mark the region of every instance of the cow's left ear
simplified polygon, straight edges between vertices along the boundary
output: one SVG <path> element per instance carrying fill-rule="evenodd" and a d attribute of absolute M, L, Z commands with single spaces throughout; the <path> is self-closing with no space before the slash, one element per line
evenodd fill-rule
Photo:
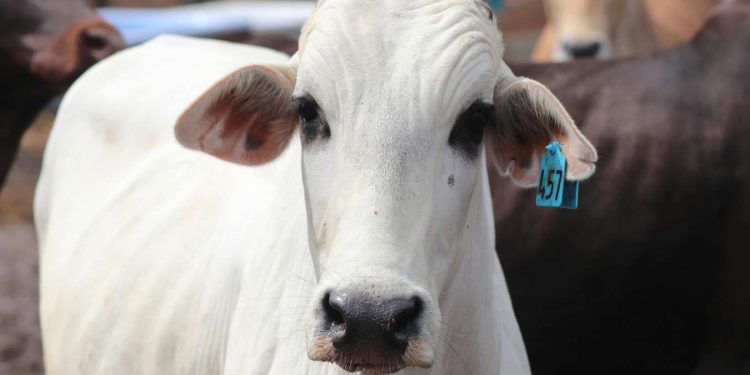
<path fill-rule="evenodd" d="M 495 120 L 486 131 L 486 142 L 488 155 L 497 171 L 502 175 L 509 175 L 516 184 L 522 187 L 532 187 L 536 185 L 539 177 L 540 158 L 545 152 L 545 146 L 555 140 L 561 143 L 568 163 L 567 179 L 573 181 L 586 179 L 594 173 L 597 154 L 595 149 L 579 130 L 570 116 L 554 95 L 540 83 L 530 79 L 516 77 L 506 68 L 504 73 L 495 86 L 494 101 L 496 109 Z"/>
<path fill-rule="evenodd" d="M 235 71 L 212 87 L 199 98 L 180 116 L 175 127 L 176 138 L 184 146 L 191 149 L 200 150 L 225 160 L 246 165 L 258 165 L 272 160 L 282 152 L 288 143 L 298 122 L 298 115 L 291 101 L 295 80 L 295 71 L 289 67 L 277 65 L 252 65 Z"/>

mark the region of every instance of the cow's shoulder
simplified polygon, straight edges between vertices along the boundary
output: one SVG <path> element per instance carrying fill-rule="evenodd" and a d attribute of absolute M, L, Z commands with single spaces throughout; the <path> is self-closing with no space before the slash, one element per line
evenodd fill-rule
<path fill-rule="evenodd" d="M 157 146 L 176 145 L 173 128 L 179 116 L 194 102 L 214 85 L 233 72 L 249 65 L 260 64 L 288 64 L 288 55 L 264 48 L 195 38 L 175 36 L 162 36 L 144 44 L 121 52 L 98 64 L 81 77 L 72 87 L 64 98 L 60 109 L 49 155 L 54 158 L 57 143 L 67 144 L 61 152 L 81 144 L 83 135 L 91 136 L 88 146 L 92 153 L 110 152 L 119 147 L 126 147 L 133 151 L 154 150 Z M 96 151 L 90 149 L 91 145 L 95 145 L 101 149 Z"/>
<path fill-rule="evenodd" d="M 247 349 L 246 353 L 270 353 L 268 357 L 250 356 L 257 363 L 273 360 L 279 322 L 259 317 L 272 316 L 278 304 L 256 302 L 258 298 L 275 294 L 261 281 L 289 272 L 289 262 L 304 251 L 306 224 L 297 137 L 277 160 L 259 167 L 240 166 L 183 148 L 174 138 L 173 128 L 179 115 L 206 90 L 234 70 L 253 63 L 285 63 L 289 57 L 266 49 L 196 39 L 167 36 L 119 53 L 85 74 L 64 99 L 47 149 L 35 206 L 42 262 L 45 266 L 45 280 L 40 287 L 42 294 L 62 297 L 42 301 L 41 314 L 45 327 L 45 346 L 64 348 L 45 357 L 50 373 L 96 372 L 112 374 L 133 373 L 177 373 L 179 365 L 194 368 L 197 373 L 220 373 L 224 363 L 223 349 L 228 341 Z M 247 308 L 241 318 L 257 324 L 247 331 L 255 335 L 229 340 L 230 328 L 238 324 L 233 313 L 237 308 Z M 77 353 L 97 353 L 90 362 L 75 362 Z M 77 318 L 60 325 L 60 317 L 83 317 L 93 313 L 98 319 Z M 118 322 L 117 329 L 101 329 L 97 322 Z M 252 302 L 249 306 L 239 304 L 241 284 L 246 297 Z M 138 357 L 123 367 L 120 356 Z M 75 280 L 70 280 L 71 264 L 77 270 Z M 253 336 L 265 339 L 248 343 Z"/>
<path fill-rule="evenodd" d="M 266 173 L 267 169 L 241 169 L 184 148 L 175 140 L 174 127 L 180 115 L 205 92 L 229 74 L 248 65 L 270 63 L 285 64 L 290 60 L 287 55 L 264 48 L 176 36 L 163 36 L 144 44 L 121 52 L 98 64 L 82 76 L 72 87 L 64 98 L 48 143 L 37 196 L 36 209 L 39 218 L 44 218 L 52 208 L 45 203 L 53 196 L 63 196 L 75 191 L 91 191 L 92 198 L 101 199 L 104 194 L 112 201 L 122 201 L 128 193 L 130 185 L 137 181 L 148 181 L 165 192 L 174 190 L 174 180 L 165 176 L 186 170 L 193 176 L 203 175 L 207 178 L 218 178 L 212 171 L 224 171 L 222 179 L 243 178 L 248 173 L 261 175 Z M 39 219 L 40 234 L 45 231 L 44 219 Z M 193 189 L 208 189 L 195 183 Z M 92 216 L 99 209 L 90 207 Z M 56 201 L 65 203 L 64 198 Z"/>

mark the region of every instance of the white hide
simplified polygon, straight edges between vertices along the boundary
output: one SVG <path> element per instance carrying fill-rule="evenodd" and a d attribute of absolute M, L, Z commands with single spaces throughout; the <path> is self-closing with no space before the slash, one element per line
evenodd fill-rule
<path fill-rule="evenodd" d="M 47 149 L 36 204 L 41 261 L 41 315 L 46 370 L 49 375 L 188 374 L 343 374 L 336 365 L 310 361 L 306 355 L 304 327 L 310 297 L 314 295 L 315 274 L 307 242 L 307 221 L 300 169 L 300 144 L 296 136 L 281 157 L 261 167 L 239 166 L 184 149 L 175 141 L 172 126 L 185 108 L 210 86 L 241 66 L 259 63 L 284 63 L 284 55 L 258 48 L 176 37 L 164 37 L 121 53 L 90 70 L 66 95 Z M 432 369 L 406 369 L 403 374 L 528 373 L 527 359 L 494 248 L 494 233 L 486 172 L 481 172 L 474 218 L 468 222 L 479 235 L 473 244 L 482 250 L 471 253 L 461 270 L 454 270 L 451 293 L 461 296 L 443 307 L 443 322 L 449 317 L 462 317 L 444 331 Z"/>
<path fill-rule="evenodd" d="M 374 279 L 376 289 L 420 294 L 426 302 L 427 327 L 423 333 L 436 355 L 435 373 L 498 373 L 503 365 L 521 374 L 528 365 L 494 250 L 493 222 L 484 162 L 468 162 L 446 144 L 457 115 L 478 98 L 491 103 L 497 76 L 502 68 L 502 46 L 495 22 L 484 3 L 469 1 L 362 2 L 355 13 L 346 7 L 351 3 L 327 1 L 319 6 L 311 24 L 305 27 L 301 52 L 296 56 L 297 80 L 295 95 L 309 94 L 317 100 L 334 136 L 325 144 L 311 144 L 303 153 L 302 171 L 306 185 L 313 250 L 322 263 L 317 299 L 313 297 L 310 310 L 327 289 L 366 284 Z M 466 308 L 488 304 L 485 311 Z M 314 340 L 315 328 L 309 328 L 308 338 Z M 453 343 L 453 332 L 462 332 Z M 446 183 L 453 176 L 455 187 Z M 491 359 L 499 353 L 504 360 Z"/>
<path fill-rule="evenodd" d="M 264 49 L 174 37 L 164 37 L 124 52 L 93 68 L 71 88 L 63 103 L 47 149 L 36 202 L 36 214 L 41 252 L 41 316 L 47 374 L 231 374 L 304 373 L 308 364 L 299 332 L 303 322 L 290 313 L 299 311 L 313 279 L 307 244 L 304 200 L 299 169 L 299 147 L 296 143 L 274 162 L 255 168 L 241 167 L 186 150 L 174 140 L 173 125 L 187 106 L 217 81 L 238 68 L 254 63 L 286 63 L 288 56 Z M 333 365 L 315 365 L 319 369 L 333 369 Z"/>
<path fill-rule="evenodd" d="M 475 100 L 492 101 L 496 80 L 503 70 L 501 39 L 483 1 L 421 1 L 348 2 L 320 1 L 315 15 L 305 28 L 301 51 L 291 62 L 297 73 L 295 95 L 312 94 L 319 103 L 334 134 L 328 143 L 302 146 L 296 133 L 286 150 L 272 162 L 252 167 L 234 164 L 183 148 L 174 138 L 174 126 L 181 114 L 202 94 L 233 71 L 248 65 L 289 63 L 287 56 L 259 48 L 168 36 L 121 53 L 89 70 L 71 89 L 64 100 L 47 149 L 35 205 L 41 257 L 41 314 L 46 371 L 49 375 L 188 374 L 343 374 L 337 365 L 309 360 L 307 350 L 316 324 L 314 310 L 326 288 L 373 282 L 381 290 L 402 289 L 425 296 L 427 322 L 422 337 L 435 354 L 431 369 L 404 368 L 399 374 L 529 374 L 528 361 L 495 249 L 494 223 L 484 154 L 470 161 L 449 148 L 447 139 L 457 115 Z"/>

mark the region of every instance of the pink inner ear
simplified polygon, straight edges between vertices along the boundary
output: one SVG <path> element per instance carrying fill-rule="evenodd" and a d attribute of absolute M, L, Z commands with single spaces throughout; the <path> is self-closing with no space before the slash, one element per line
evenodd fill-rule
<path fill-rule="evenodd" d="M 178 120 L 175 130 L 178 140 L 188 148 L 198 149 L 225 160 L 243 164 L 256 165 L 270 161 L 280 154 L 288 143 L 295 128 L 297 116 L 294 110 L 290 105 L 293 86 L 293 72 L 287 68 L 264 66 L 249 66 L 233 73 L 210 89 L 194 103 Z"/>
<path fill-rule="evenodd" d="M 542 155 L 546 152 L 545 147 L 553 141 L 557 141 L 563 145 L 563 152 L 566 157 L 568 169 L 566 179 L 575 181 L 586 179 L 594 173 L 597 157 L 595 149 L 583 137 L 576 127 L 570 136 L 566 135 L 563 129 L 559 129 L 559 133 L 536 139 L 530 145 L 510 147 L 508 156 L 505 160 L 508 164 L 514 160 L 511 176 L 514 182 L 520 186 L 529 187 L 534 186 L 537 182 L 539 171 L 539 162 Z"/>
<path fill-rule="evenodd" d="M 495 95 L 495 105 L 497 109 L 496 125 L 488 129 L 488 147 L 500 172 L 509 172 L 515 183 L 523 187 L 535 186 L 538 178 L 540 157 L 545 153 L 545 146 L 555 140 L 561 143 L 568 162 L 568 173 L 566 177 L 571 180 L 580 180 L 588 177 L 594 172 L 594 163 L 597 158 L 595 150 L 576 126 L 562 105 L 547 88 L 535 81 L 525 78 L 512 77 L 498 80 Z"/>
<path fill-rule="evenodd" d="M 584 180 L 591 176 L 595 170 L 595 163 L 598 158 L 595 149 L 586 143 L 586 144 L 572 142 L 574 143 L 570 145 L 563 144 L 563 152 L 566 156 L 568 165 L 568 169 L 566 178 L 570 180 Z"/>
<path fill-rule="evenodd" d="M 539 172 L 539 159 L 544 151 L 544 147 L 532 147 L 531 145 L 525 146 L 516 145 L 505 149 L 505 151 L 495 155 L 495 163 L 500 163 L 499 168 L 504 168 L 503 173 L 508 173 L 514 183 L 525 188 L 536 186 Z"/>

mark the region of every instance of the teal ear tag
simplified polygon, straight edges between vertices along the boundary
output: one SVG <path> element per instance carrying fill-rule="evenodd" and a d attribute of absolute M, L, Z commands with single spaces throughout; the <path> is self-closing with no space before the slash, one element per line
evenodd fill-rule
<path fill-rule="evenodd" d="M 547 152 L 542 156 L 540 166 L 540 175 L 537 193 L 536 202 L 537 206 L 546 207 L 554 207 L 572 209 L 577 209 L 578 203 L 578 199 L 579 181 L 566 181 L 565 178 L 567 171 L 567 164 L 565 156 L 562 151 L 561 145 L 556 141 L 554 141 L 545 147 Z"/>
<path fill-rule="evenodd" d="M 502 9 L 504 1 L 502 0 L 489 0 L 490 5 L 494 11 L 498 11 L 498 10 Z"/>

